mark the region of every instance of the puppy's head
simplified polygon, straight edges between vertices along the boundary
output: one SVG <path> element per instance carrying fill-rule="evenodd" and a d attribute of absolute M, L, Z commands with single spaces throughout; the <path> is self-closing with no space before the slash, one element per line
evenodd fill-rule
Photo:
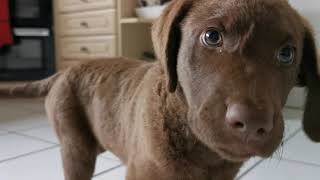
<path fill-rule="evenodd" d="M 286 0 L 227 0 L 223 1 L 215 0 L 175 0 L 168 7 L 158 21 L 154 24 L 152 33 L 155 51 L 166 73 L 168 90 L 173 94 L 179 85 L 188 104 L 188 125 L 197 138 L 224 158 L 233 161 L 242 161 L 252 156 L 268 157 L 274 152 L 282 140 L 284 125 L 281 111 L 286 101 L 289 92 L 298 82 L 312 84 L 307 79 L 318 80 L 315 67 L 316 55 L 314 41 L 311 31 L 296 11 L 292 9 Z"/>

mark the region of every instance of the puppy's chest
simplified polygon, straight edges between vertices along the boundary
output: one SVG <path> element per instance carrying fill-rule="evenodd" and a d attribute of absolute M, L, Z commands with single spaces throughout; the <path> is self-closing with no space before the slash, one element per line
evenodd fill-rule
<path fill-rule="evenodd" d="M 187 138 L 185 135 L 186 132 L 177 131 L 171 128 L 168 134 L 169 141 L 170 147 L 170 153 L 171 159 L 175 162 L 177 169 L 182 169 L 180 168 L 184 166 L 186 170 L 185 174 L 186 173 L 193 177 L 198 177 L 195 179 L 222 180 L 232 180 L 236 174 L 241 164 L 229 162 L 222 159 L 218 154 L 214 152 L 198 141 L 190 135 Z M 227 175 L 223 174 L 227 172 Z"/>
<path fill-rule="evenodd" d="M 219 166 L 225 162 L 221 159 L 219 155 L 208 148 L 194 138 L 190 133 L 186 133 L 187 129 L 183 132 L 173 129 L 169 128 L 171 129 L 168 132 L 168 141 L 170 149 L 169 152 L 171 157 L 175 160 L 187 163 L 188 164 L 197 168 L 204 169 L 210 169 Z M 186 136 L 185 134 L 190 134 Z"/>

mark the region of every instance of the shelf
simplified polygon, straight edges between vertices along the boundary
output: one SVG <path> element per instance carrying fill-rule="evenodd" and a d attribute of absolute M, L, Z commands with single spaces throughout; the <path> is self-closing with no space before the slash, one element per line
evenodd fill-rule
<path fill-rule="evenodd" d="M 121 24 L 127 24 L 142 23 L 151 23 L 155 21 L 155 19 L 143 19 L 135 17 L 131 17 L 129 18 L 122 18 L 120 21 Z"/>

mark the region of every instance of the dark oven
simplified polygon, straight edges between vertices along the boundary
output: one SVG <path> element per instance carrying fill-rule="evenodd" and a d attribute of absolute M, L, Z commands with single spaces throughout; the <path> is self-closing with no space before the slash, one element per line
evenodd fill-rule
<path fill-rule="evenodd" d="M 35 80 L 44 78 L 54 73 L 55 65 L 54 66 L 53 38 L 50 31 L 51 30 L 38 28 L 37 29 L 23 28 L 14 28 L 15 40 L 15 44 L 12 46 L 5 49 L 3 53 L 0 53 L 0 80 Z"/>
<path fill-rule="evenodd" d="M 44 78 L 53 74 L 55 69 L 54 46 L 52 27 L 53 27 L 52 20 L 52 0 L 9 0 L 9 13 L 13 35 L 14 43 L 0 48 L 0 80 L 35 80 Z"/>
<path fill-rule="evenodd" d="M 10 12 L 12 25 L 15 27 L 50 27 L 52 23 L 52 1 L 50 0 L 10 0 Z"/>

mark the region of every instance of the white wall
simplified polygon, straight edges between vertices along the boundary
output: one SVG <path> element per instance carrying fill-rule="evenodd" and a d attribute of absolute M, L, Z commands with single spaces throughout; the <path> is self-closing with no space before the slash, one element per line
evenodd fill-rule
<path fill-rule="evenodd" d="M 311 22 L 314 27 L 314 28 L 316 35 L 318 47 L 320 46 L 320 0 L 289 0 L 289 1 L 293 6 L 295 8 L 302 14 Z M 290 94 L 287 104 L 287 106 L 301 108 L 303 107 L 305 99 L 305 89 L 303 88 L 294 88 Z"/>
<path fill-rule="evenodd" d="M 319 47 L 320 45 L 320 0 L 289 0 L 289 1 L 293 6 L 294 7 L 310 21 L 314 27 L 315 32 L 317 37 L 317 43 Z"/>

